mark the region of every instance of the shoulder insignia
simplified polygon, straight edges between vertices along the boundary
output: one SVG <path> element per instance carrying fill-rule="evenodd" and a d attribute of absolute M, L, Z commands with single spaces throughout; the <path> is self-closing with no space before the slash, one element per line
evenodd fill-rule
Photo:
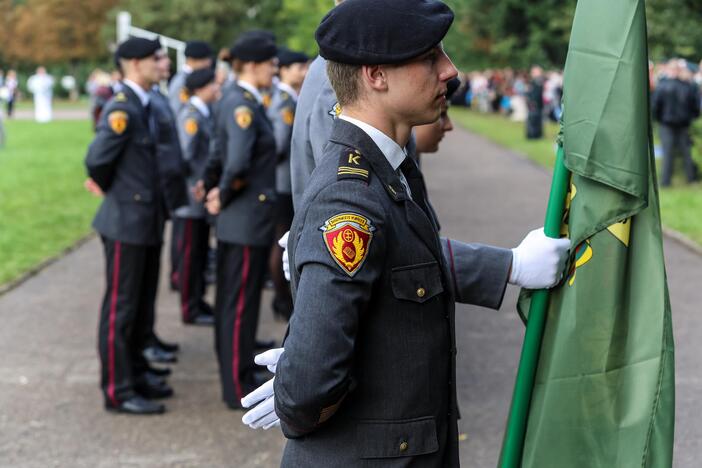
<path fill-rule="evenodd" d="M 191 136 L 198 132 L 198 124 L 196 119 L 191 117 L 186 120 L 184 124 L 184 129 L 187 135 Z"/>
<path fill-rule="evenodd" d="M 262 93 L 262 103 L 265 109 L 268 109 L 270 106 L 272 100 L 271 95 L 270 93 Z"/>
<path fill-rule="evenodd" d="M 342 109 L 339 103 L 337 101 L 328 112 L 328 114 L 334 118 L 334 119 L 338 118 L 342 111 Z"/>
<path fill-rule="evenodd" d="M 281 100 L 286 101 L 284 100 L 288 100 L 289 96 L 285 91 L 281 91 L 280 94 Z"/>
<path fill-rule="evenodd" d="M 253 115 L 252 110 L 248 107 L 243 105 L 235 108 L 234 113 L 234 117 L 237 124 L 243 129 L 247 129 L 251 124 L 253 119 Z"/>
<path fill-rule="evenodd" d="M 356 149 L 344 148 L 341 153 L 338 167 L 337 180 L 352 179 L 359 179 L 368 182 L 370 177 L 370 166 L 366 159 L 362 155 L 360 151 Z"/>
<path fill-rule="evenodd" d="M 109 125 L 113 132 L 120 135 L 127 129 L 128 123 L 128 114 L 123 111 L 113 111 L 108 114 L 107 119 Z"/>
<path fill-rule="evenodd" d="M 285 124 L 285 125 L 289 126 L 293 125 L 294 119 L 294 114 L 291 108 L 287 107 L 281 111 L 281 115 L 282 119 Z"/>
<path fill-rule="evenodd" d="M 118 92 L 115 96 L 114 100 L 116 101 L 114 102 L 125 102 L 127 101 L 127 97 L 124 92 Z"/>
<path fill-rule="evenodd" d="M 187 88 L 183 87 L 182 87 L 179 94 L 179 101 L 184 104 L 189 101 L 190 95 L 188 91 Z"/>
<path fill-rule="evenodd" d="M 246 91 L 245 90 L 243 94 L 245 98 L 251 101 L 255 101 L 255 99 L 253 95 L 250 92 Z"/>
<path fill-rule="evenodd" d="M 368 256 L 369 249 L 375 229 L 368 218 L 355 213 L 340 213 L 325 221 L 324 225 L 320 227 L 324 242 L 330 254 L 339 267 L 347 274 L 352 277 L 357 273 Z"/>

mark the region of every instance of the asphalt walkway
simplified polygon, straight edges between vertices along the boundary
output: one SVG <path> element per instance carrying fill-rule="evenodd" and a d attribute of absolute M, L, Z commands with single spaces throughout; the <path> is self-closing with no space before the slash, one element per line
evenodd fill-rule
<path fill-rule="evenodd" d="M 157 330 L 164 339 L 179 341 L 182 352 L 170 381 L 177 395 L 168 401 L 168 414 L 156 417 L 134 417 L 104 413 L 99 389 L 96 338 L 98 309 L 104 286 L 103 261 L 99 240 L 93 239 L 0 298 L 0 467 L 276 467 L 285 441 L 279 431 L 253 432 L 240 423 L 241 413 L 227 410 L 220 399 L 211 328 L 184 327 L 179 321 L 176 296 L 164 287 L 159 292 Z M 441 154 L 424 156 L 423 165 L 432 199 L 447 237 L 513 248 L 530 229 L 541 226 L 551 177 L 546 171 L 512 153 L 464 131 L 455 131 L 443 142 Z M 458 370 L 459 396 L 463 418 L 460 422 L 462 467 L 487 468 L 496 466 L 524 329 L 514 310 L 518 290 L 510 286 L 500 312 L 466 306 L 457 307 Z M 677 409 L 675 467 L 696 467 L 702 442 L 701 402 L 702 374 L 698 361 L 702 323 L 699 281 L 702 257 L 667 239 L 665 245 L 676 337 Z M 285 327 L 271 319 L 269 291 L 264 296 L 260 337 L 281 339 Z"/>

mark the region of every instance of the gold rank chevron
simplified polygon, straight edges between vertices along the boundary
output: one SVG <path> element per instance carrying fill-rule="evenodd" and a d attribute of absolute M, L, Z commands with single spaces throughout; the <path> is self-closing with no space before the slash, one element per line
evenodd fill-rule
<path fill-rule="evenodd" d="M 339 166 L 338 171 L 338 175 L 358 175 L 366 177 L 368 177 L 369 173 L 369 171 L 365 169 L 356 168 L 345 166 Z"/>

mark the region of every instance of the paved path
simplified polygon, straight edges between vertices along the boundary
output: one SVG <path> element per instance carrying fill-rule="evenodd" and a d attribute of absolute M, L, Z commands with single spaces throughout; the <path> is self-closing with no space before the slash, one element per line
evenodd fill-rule
<path fill-rule="evenodd" d="M 0 466 L 20 467 L 277 467 L 284 440 L 278 432 L 252 432 L 239 423 L 241 413 L 226 410 L 220 400 L 210 329 L 180 326 L 175 295 L 164 289 L 160 292 L 157 325 L 161 337 L 181 342 L 182 357 L 171 380 L 176 392 L 166 416 L 147 418 L 107 415 L 102 409 L 97 383 L 98 370 L 95 347 L 98 306 L 103 287 L 103 261 L 98 240 L 92 240 L 0 299 Z M 432 199 L 447 235 L 459 239 L 513 247 L 529 229 L 541 226 L 550 176 L 542 169 L 505 150 L 460 130 L 454 132 L 444 142 L 441 155 L 425 155 L 423 163 Z M 496 465 L 524 329 L 513 310 L 518 290 L 510 286 L 501 312 L 466 306 L 457 307 L 458 367 L 459 395 L 463 417 L 460 422 L 462 467 L 489 468 Z M 675 467 L 695 467 L 702 439 L 701 413 L 702 372 L 698 363 L 702 318 L 699 313 L 701 257 L 692 254 L 674 242 L 665 242 L 676 335 L 678 407 Z M 268 306 L 262 312 L 261 336 L 281 338 L 284 327 L 272 321 Z M 271 302 L 268 291 L 263 304 Z"/>

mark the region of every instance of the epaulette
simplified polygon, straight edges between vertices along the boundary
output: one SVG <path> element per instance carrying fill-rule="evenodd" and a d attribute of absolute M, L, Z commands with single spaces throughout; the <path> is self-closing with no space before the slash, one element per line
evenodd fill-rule
<path fill-rule="evenodd" d="M 116 102 L 127 102 L 127 97 L 125 93 L 123 92 L 119 92 L 115 95 L 114 100 Z"/>
<path fill-rule="evenodd" d="M 248 91 L 244 91 L 244 93 L 243 94 L 246 99 L 251 101 L 255 101 L 255 99 L 253 95 Z"/>
<path fill-rule="evenodd" d="M 287 101 L 289 97 L 289 96 L 285 91 L 281 91 L 280 93 L 280 97 L 282 101 Z"/>
<path fill-rule="evenodd" d="M 369 183 L 370 179 L 370 165 L 367 160 L 363 157 L 360 151 L 356 149 L 344 148 L 341 152 L 338 168 L 337 176 L 337 180 L 352 179 L 359 179 Z"/>

